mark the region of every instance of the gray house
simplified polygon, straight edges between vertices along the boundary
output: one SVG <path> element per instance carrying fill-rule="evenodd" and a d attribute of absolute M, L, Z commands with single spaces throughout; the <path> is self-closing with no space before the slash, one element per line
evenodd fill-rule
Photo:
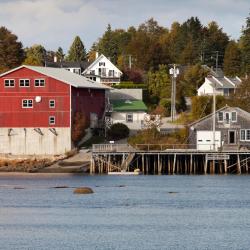
<path fill-rule="evenodd" d="M 191 148 L 195 148 L 199 150 L 213 150 L 215 146 L 215 150 L 227 150 L 250 149 L 250 113 L 247 112 L 237 107 L 232 107 L 226 106 L 216 111 L 215 139 L 214 143 L 213 126 L 213 113 L 189 125 L 189 143 Z"/>

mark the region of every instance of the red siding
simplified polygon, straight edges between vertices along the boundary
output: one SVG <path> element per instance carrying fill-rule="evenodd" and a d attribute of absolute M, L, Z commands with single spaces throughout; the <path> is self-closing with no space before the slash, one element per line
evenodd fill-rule
<path fill-rule="evenodd" d="M 79 112 L 79 111 L 85 114 L 88 120 L 90 117 L 90 113 L 97 113 L 99 120 L 102 116 L 104 111 L 105 103 L 105 90 L 93 89 L 80 89 L 72 87 L 72 112 Z"/>
<path fill-rule="evenodd" d="M 14 127 L 70 127 L 70 86 L 60 81 L 26 68 L 22 68 L 0 78 L 0 127 L 7 127 L 9 128 Z M 22 108 L 22 99 L 33 99 L 33 108 L 27 108 L 29 109 Z M 15 79 L 15 88 L 8 88 L 4 87 L 4 79 Z M 34 80 L 38 78 L 45 79 L 45 87 L 34 87 Z M 30 87 L 19 87 L 19 79 L 30 79 Z M 55 116 L 57 124 L 49 126 L 49 116 Z M 49 99 L 55 99 L 55 108 L 53 109 L 49 108 Z M 41 102 L 37 103 L 35 101 L 35 96 L 41 96 Z"/>

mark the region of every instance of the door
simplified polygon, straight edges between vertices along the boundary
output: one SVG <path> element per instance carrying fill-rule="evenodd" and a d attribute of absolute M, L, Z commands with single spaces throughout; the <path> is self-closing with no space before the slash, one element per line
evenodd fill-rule
<path fill-rule="evenodd" d="M 197 131 L 197 150 L 213 150 L 214 146 L 213 139 L 213 131 Z M 221 132 L 219 131 L 215 131 L 215 150 L 217 150 L 221 145 Z"/>
<path fill-rule="evenodd" d="M 229 133 L 229 144 L 235 144 L 236 142 L 236 132 L 234 130 L 230 130 Z"/>

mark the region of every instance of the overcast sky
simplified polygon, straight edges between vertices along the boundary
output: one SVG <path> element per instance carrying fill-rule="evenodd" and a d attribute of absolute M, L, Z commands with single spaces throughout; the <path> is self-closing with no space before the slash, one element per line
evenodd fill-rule
<path fill-rule="evenodd" d="M 183 22 L 192 16 L 197 16 L 205 26 L 208 22 L 215 20 L 231 38 L 238 39 L 243 25 L 250 12 L 250 0 L 0 0 L 0 26 L 5 26 L 18 36 L 24 46 L 30 46 L 34 44 L 42 44 L 47 49 L 55 50 L 61 45 L 66 53 L 76 35 L 80 36 L 87 49 L 101 36 L 106 29 L 108 22 L 114 28 L 127 28 L 130 26 L 137 26 L 152 17 L 157 20 L 161 26 L 169 27 L 173 21 Z"/>

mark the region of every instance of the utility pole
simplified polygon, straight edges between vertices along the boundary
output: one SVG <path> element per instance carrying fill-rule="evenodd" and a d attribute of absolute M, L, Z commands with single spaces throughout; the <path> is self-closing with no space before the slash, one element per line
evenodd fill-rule
<path fill-rule="evenodd" d="M 174 64 L 170 66 L 173 66 L 173 68 L 170 68 L 169 72 L 172 76 L 172 80 L 171 97 L 171 117 L 172 123 L 175 119 L 176 113 L 176 79 L 179 73 L 179 69 L 178 69 L 176 64 Z"/>
<path fill-rule="evenodd" d="M 130 55 L 128 55 L 129 59 L 129 69 L 133 68 L 132 67 L 132 56 Z"/>

